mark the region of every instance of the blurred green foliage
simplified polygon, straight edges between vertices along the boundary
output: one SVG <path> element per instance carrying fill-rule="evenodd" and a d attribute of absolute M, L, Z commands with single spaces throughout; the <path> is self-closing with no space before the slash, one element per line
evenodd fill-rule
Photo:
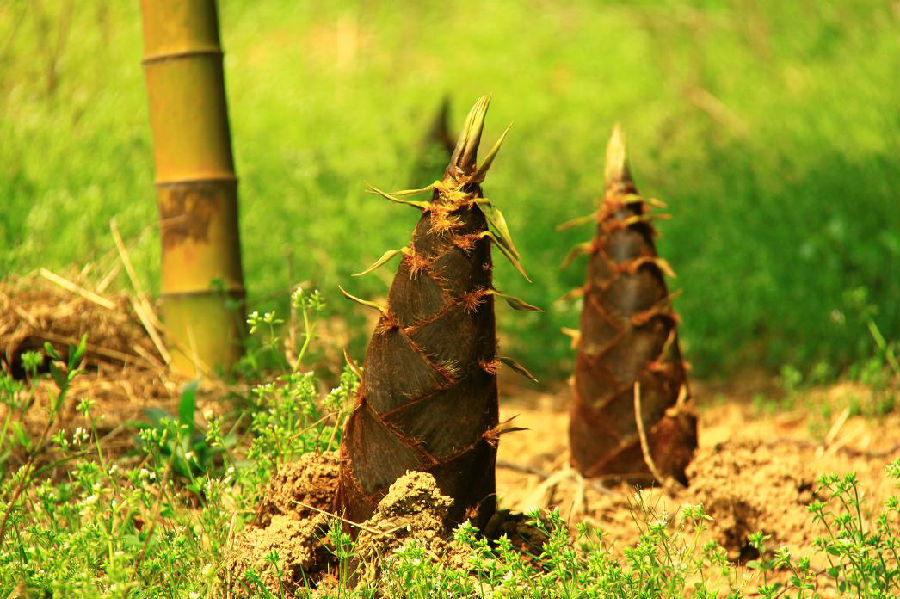
<path fill-rule="evenodd" d="M 579 304 L 557 299 L 583 281 L 584 261 L 562 271 L 557 267 L 571 246 L 590 237 L 590 228 L 557 233 L 553 225 L 589 212 L 601 192 L 604 145 L 613 122 L 620 121 L 628 134 L 634 175 L 643 193 L 666 201 L 673 219 L 660 222 L 660 251 L 680 274 L 670 285 L 683 291 L 677 301 L 686 353 L 700 375 L 727 374 L 749 366 L 792 363 L 803 369 L 826 360 L 837 370 L 872 353 L 872 340 L 852 290 L 862 289 L 878 329 L 891 340 L 900 332 L 900 115 L 898 5 L 895 1 L 795 2 L 734 0 L 681 3 L 631 2 L 387 2 L 221 0 L 220 13 L 234 146 L 240 183 L 244 257 L 251 306 L 287 308 L 290 274 L 321 289 L 331 311 L 350 320 L 358 356 L 368 334 L 358 307 L 337 294 L 339 282 L 364 298 L 386 294 L 392 268 L 358 280 L 348 278 L 390 249 L 405 244 L 418 215 L 364 193 L 367 182 L 388 190 L 431 182 L 408 180 L 433 113 L 445 92 L 452 96 L 454 129 L 478 94 L 495 94 L 486 135 L 489 144 L 511 120 L 515 125 L 485 185 L 487 194 L 503 209 L 534 285 L 521 280 L 505 262 L 497 259 L 496 286 L 548 310 L 543 314 L 511 314 L 499 307 L 503 349 L 546 376 L 570 369 L 571 351 L 559 328 L 577 326 Z M 151 146 L 141 61 L 141 28 L 137 3 L 109 0 L 5 1 L 0 14 L 0 275 L 90 260 L 112 249 L 107 220 L 115 216 L 123 233 L 138 242 L 131 256 L 150 288 L 157 288 L 159 256 Z"/>

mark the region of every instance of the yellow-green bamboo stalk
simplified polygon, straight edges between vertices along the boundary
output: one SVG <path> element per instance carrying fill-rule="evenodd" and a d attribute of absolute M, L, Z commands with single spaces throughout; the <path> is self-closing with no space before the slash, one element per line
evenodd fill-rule
<path fill-rule="evenodd" d="M 228 299 L 243 301 L 244 291 L 238 229 L 236 180 L 231 149 L 217 13 L 215 0 L 141 0 L 145 54 L 143 62 L 147 85 L 154 150 L 162 248 L 161 313 L 174 368 L 189 375 L 232 366 L 241 355 L 242 315 Z"/>

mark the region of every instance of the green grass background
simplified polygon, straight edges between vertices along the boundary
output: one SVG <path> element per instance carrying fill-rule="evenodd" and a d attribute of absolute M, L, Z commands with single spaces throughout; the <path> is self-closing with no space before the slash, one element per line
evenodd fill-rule
<path fill-rule="evenodd" d="M 338 295 L 339 282 L 361 297 L 385 295 L 393 267 L 361 279 L 348 278 L 385 252 L 405 244 L 418 214 L 364 193 L 366 182 L 388 189 L 431 182 L 409 180 L 419 141 L 443 93 L 452 95 L 454 129 L 478 94 L 494 94 L 486 135 L 489 144 L 511 120 L 515 125 L 487 181 L 486 193 L 503 209 L 534 284 L 525 283 L 502 259 L 497 259 L 496 286 L 546 308 L 543 314 L 499 312 L 504 349 L 542 374 L 561 377 L 571 365 L 571 351 L 559 328 L 576 326 L 579 305 L 557 299 L 584 279 L 584 260 L 560 271 L 559 265 L 571 246 L 591 237 L 590 227 L 558 234 L 555 224 L 590 212 L 601 191 L 605 142 L 616 120 L 627 130 L 635 178 L 644 193 L 667 201 L 673 219 L 660 222 L 659 252 L 676 268 L 683 343 L 698 376 L 713 376 L 792 363 L 806 369 L 823 362 L 833 372 L 871 352 L 872 339 L 861 321 L 865 306 L 875 306 L 877 327 L 891 340 L 900 333 L 900 47 L 897 1 L 792 2 L 780 0 L 684 3 L 567 1 L 349 2 L 342 1 L 222 0 L 220 6 L 228 98 L 240 187 L 242 243 L 251 307 L 285 306 L 290 282 L 287 254 L 292 252 L 295 277 L 320 287 L 332 313 L 350 319 L 358 356 L 368 334 L 358 308 Z M 112 0 L 3 1 L 0 10 L 0 275 L 87 261 L 113 248 L 107 221 L 115 216 L 124 235 L 133 238 L 156 221 L 151 145 L 141 58 L 141 27 L 137 2 Z M 148 286 L 158 288 L 158 232 L 150 227 L 131 254 Z"/>

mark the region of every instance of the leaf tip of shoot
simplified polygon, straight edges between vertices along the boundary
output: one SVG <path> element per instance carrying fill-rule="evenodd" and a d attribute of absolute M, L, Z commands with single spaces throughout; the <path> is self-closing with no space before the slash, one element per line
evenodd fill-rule
<path fill-rule="evenodd" d="M 446 173 L 451 175 L 454 170 L 458 170 L 465 174 L 470 174 L 477 169 L 477 153 L 484 126 L 484 119 L 491 101 L 491 95 L 486 95 L 479 98 L 475 103 L 469 113 L 455 147 Z"/>
<path fill-rule="evenodd" d="M 631 181 L 631 175 L 628 167 L 625 135 L 620 124 L 616 123 L 613 128 L 612 133 L 607 145 L 605 172 L 606 185 L 609 186 L 617 182 Z"/>

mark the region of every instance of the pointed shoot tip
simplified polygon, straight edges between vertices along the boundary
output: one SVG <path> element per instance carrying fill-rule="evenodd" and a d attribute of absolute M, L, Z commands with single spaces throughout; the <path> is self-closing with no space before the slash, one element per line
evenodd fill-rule
<path fill-rule="evenodd" d="M 485 116 L 491 101 L 491 95 L 486 95 L 479 98 L 474 104 L 467 117 L 462 131 L 452 154 L 448 171 L 455 167 L 465 173 L 470 173 L 477 168 L 477 152 L 483 130 Z"/>
<path fill-rule="evenodd" d="M 607 147 L 605 174 L 606 184 L 609 185 L 616 182 L 630 181 L 631 177 L 627 159 L 625 136 L 620 124 L 616 123 L 613 128 Z"/>

